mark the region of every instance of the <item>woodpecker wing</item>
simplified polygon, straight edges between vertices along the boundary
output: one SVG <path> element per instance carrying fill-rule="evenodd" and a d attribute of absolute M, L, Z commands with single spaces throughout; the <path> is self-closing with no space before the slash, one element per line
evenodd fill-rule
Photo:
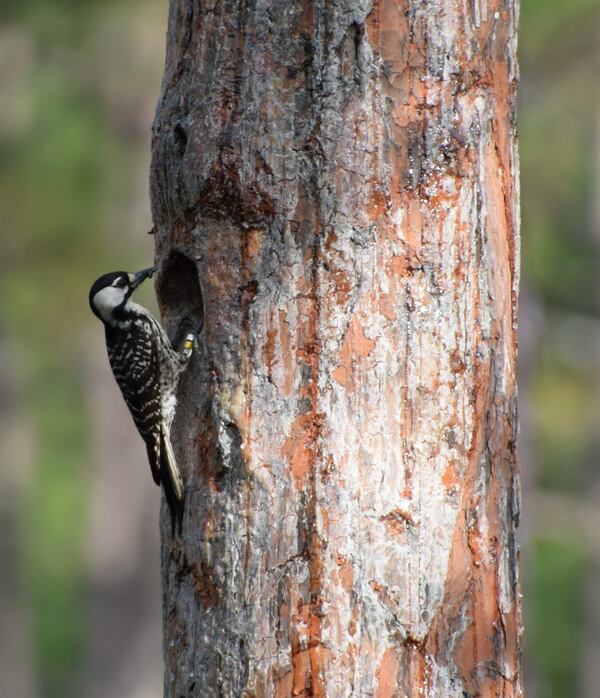
<path fill-rule="evenodd" d="M 154 481 L 158 486 L 160 482 L 161 444 L 161 433 L 162 411 L 160 385 L 160 365 L 157 345 L 153 338 L 148 320 L 132 322 L 126 333 L 113 330 L 110 326 L 106 325 L 106 335 L 109 360 L 114 375 L 137 428 L 145 443 Z"/>

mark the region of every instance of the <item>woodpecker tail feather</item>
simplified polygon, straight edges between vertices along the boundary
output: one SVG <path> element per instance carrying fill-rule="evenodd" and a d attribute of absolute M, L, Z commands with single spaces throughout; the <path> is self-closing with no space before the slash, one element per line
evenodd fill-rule
<path fill-rule="evenodd" d="M 165 426 L 161 425 L 161 462 L 160 466 L 161 480 L 171 515 L 171 520 L 172 526 L 177 522 L 180 529 L 183 512 L 183 481 L 174 455 L 169 436 Z"/>

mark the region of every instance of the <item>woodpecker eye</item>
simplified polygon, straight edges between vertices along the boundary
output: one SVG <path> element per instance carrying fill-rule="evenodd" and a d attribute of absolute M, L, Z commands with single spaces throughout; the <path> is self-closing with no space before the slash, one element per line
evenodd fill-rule
<path fill-rule="evenodd" d="M 125 279 L 122 277 L 120 277 L 116 282 L 115 286 L 121 288 L 125 287 L 126 283 Z"/>

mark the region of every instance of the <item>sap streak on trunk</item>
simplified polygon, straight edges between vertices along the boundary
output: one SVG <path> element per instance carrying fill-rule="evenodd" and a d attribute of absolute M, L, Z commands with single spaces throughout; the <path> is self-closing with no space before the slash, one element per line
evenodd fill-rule
<path fill-rule="evenodd" d="M 203 338 L 181 390 L 174 445 L 186 480 L 186 511 L 181 539 L 174 542 L 163 519 L 163 553 L 165 697 L 405 696 L 513 696 L 521 693 L 516 530 L 519 502 L 516 453 L 516 306 L 518 283 L 518 204 L 515 120 L 517 0 L 337 0 L 171 0 L 165 76 L 154 127 L 151 191 L 160 273 L 158 290 L 164 321 L 172 330 L 183 315 L 205 316 Z"/>

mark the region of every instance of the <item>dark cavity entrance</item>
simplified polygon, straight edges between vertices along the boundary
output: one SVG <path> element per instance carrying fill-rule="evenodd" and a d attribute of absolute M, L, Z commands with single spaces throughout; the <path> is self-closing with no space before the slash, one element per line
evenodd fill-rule
<path fill-rule="evenodd" d="M 171 342 L 175 345 L 181 340 L 181 335 L 191 331 L 198 334 L 203 326 L 203 305 L 202 294 L 196 264 L 181 252 L 173 251 L 162 266 L 157 281 L 156 291 L 162 314 L 165 328 Z"/>

